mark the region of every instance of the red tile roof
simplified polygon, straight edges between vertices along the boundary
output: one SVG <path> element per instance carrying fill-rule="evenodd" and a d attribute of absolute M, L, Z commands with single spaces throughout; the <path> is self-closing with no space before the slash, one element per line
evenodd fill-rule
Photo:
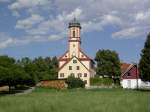
<path fill-rule="evenodd" d="M 122 74 L 127 71 L 127 70 L 131 65 L 132 64 L 125 63 L 121 63 L 121 74 Z"/>

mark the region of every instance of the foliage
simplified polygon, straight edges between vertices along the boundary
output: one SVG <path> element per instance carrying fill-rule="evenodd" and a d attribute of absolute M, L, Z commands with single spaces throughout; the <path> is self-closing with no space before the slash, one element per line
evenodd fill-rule
<path fill-rule="evenodd" d="M 149 35 L 148 34 L 147 39 L 145 43 L 144 49 L 142 50 L 141 57 L 139 65 L 140 72 L 141 78 L 143 81 L 150 81 L 150 32 Z"/>
<path fill-rule="evenodd" d="M 120 62 L 118 54 L 114 51 L 108 50 L 99 50 L 96 54 L 95 61 L 97 62 L 97 66 L 96 71 L 97 75 L 102 76 L 104 77 L 105 75 L 111 77 L 119 76 L 121 73 L 120 66 Z"/>
<path fill-rule="evenodd" d="M 22 65 L 23 67 L 27 74 L 28 74 L 32 77 L 33 81 L 35 84 L 41 80 L 57 79 L 58 65 L 58 61 L 56 57 L 51 58 L 49 57 L 44 58 L 40 57 L 36 58 L 33 60 L 30 59 L 26 57 L 27 58 L 23 58 L 23 59 L 18 61 L 21 67 Z"/>
<path fill-rule="evenodd" d="M 73 76 L 69 76 L 66 81 L 67 84 L 69 89 L 76 88 L 84 88 L 85 86 L 85 82 L 80 79 L 81 78 L 76 78 Z"/>
<path fill-rule="evenodd" d="M 53 57 L 52 59 L 49 57 L 44 58 L 40 57 L 36 58 L 32 60 L 30 58 L 26 57 L 19 60 L 14 60 L 16 59 L 6 56 L 0 56 L 0 86 L 7 85 L 10 87 L 12 86 L 16 87 L 18 85 L 34 85 L 40 81 L 41 80 L 56 79 L 57 77 L 57 75 L 58 61 L 56 57 Z"/>
<path fill-rule="evenodd" d="M 26 84 L 27 85 L 31 83 L 28 83 L 28 79 L 30 78 L 29 75 L 26 74 L 23 68 L 19 66 L 15 63 L 15 59 L 11 58 L 7 56 L 0 56 L 0 86 L 7 85 L 8 85 L 10 89 L 11 86 L 22 85 Z"/>
<path fill-rule="evenodd" d="M 91 85 L 100 86 L 110 86 L 114 83 L 113 82 L 112 78 L 105 78 L 93 77 L 95 78 L 90 78 L 90 81 Z"/>

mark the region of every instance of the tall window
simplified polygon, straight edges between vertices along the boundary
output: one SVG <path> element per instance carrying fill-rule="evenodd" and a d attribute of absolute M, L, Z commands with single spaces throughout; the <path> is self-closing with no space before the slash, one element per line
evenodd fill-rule
<path fill-rule="evenodd" d="M 80 70 L 80 68 L 81 67 L 77 66 L 77 70 Z"/>
<path fill-rule="evenodd" d="M 60 73 L 60 77 L 64 77 L 64 73 Z"/>
<path fill-rule="evenodd" d="M 75 31 L 73 31 L 73 37 L 75 37 Z"/>
<path fill-rule="evenodd" d="M 84 73 L 84 77 L 87 77 L 87 73 Z"/>
<path fill-rule="evenodd" d="M 72 66 L 69 66 L 69 70 L 72 70 Z"/>
<path fill-rule="evenodd" d="M 82 77 L 82 73 L 78 73 L 78 77 Z"/>

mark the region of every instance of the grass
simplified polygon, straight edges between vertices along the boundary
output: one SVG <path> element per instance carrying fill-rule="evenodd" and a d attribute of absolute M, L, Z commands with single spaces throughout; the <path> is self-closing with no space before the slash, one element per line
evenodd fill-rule
<path fill-rule="evenodd" d="M 150 92 L 148 91 L 136 91 L 117 89 L 103 89 L 87 90 L 83 89 L 69 90 L 58 90 L 41 88 L 37 88 L 35 91 L 27 95 L 19 96 L 1 96 L 0 99 L 0 112 L 150 112 Z"/>

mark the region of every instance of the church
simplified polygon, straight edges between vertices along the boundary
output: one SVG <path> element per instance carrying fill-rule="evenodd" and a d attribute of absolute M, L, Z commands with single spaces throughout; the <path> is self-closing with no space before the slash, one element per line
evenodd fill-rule
<path fill-rule="evenodd" d="M 94 61 L 85 54 L 81 49 L 81 36 L 80 38 L 81 32 L 81 26 L 79 22 L 74 18 L 75 19 L 71 22 L 70 22 L 68 27 L 69 29 L 68 45 L 68 49 L 59 59 L 59 64 L 58 79 L 64 79 L 71 75 L 71 76 L 78 77 L 84 81 L 85 82 L 85 86 L 88 87 L 90 86 L 90 79 L 92 76 L 93 78 L 95 74 L 94 67 Z"/>

